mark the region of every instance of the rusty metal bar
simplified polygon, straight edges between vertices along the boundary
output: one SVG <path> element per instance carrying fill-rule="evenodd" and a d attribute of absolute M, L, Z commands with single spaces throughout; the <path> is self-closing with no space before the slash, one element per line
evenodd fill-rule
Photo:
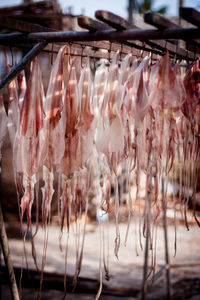
<path fill-rule="evenodd" d="M 11 71 L 4 77 L 0 84 L 0 89 L 1 89 L 15 78 L 24 68 L 27 64 L 28 63 L 32 61 L 42 50 L 47 44 L 47 43 L 43 41 L 44 42 L 40 42 L 33 47 L 21 60 L 17 65 L 13 67 Z"/>

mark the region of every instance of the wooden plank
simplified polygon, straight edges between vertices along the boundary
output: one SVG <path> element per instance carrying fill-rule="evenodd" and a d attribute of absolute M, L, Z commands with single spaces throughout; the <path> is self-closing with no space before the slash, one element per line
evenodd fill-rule
<path fill-rule="evenodd" d="M 163 16 L 159 14 L 151 12 L 148 12 L 144 14 L 144 21 L 148 24 L 152 25 L 159 29 L 176 28 L 182 28 L 182 27 L 174 22 Z M 188 49 L 194 49 L 200 47 L 200 40 L 191 40 L 189 44 L 188 44 L 186 48 Z M 191 47 L 192 45 L 192 48 Z"/>
<path fill-rule="evenodd" d="M 187 7 L 181 7 L 180 10 L 180 14 L 181 18 L 182 18 L 192 24 L 198 27 L 200 27 L 200 11 L 199 13 L 196 9 Z"/>
<path fill-rule="evenodd" d="M 174 22 L 173 22 L 167 18 L 159 14 L 155 13 L 154 13 L 150 11 L 144 14 L 144 22 L 148 24 L 152 25 L 159 29 L 174 28 L 182 28 Z"/>
<path fill-rule="evenodd" d="M 109 25 L 109 26 L 118 30 L 122 30 L 132 28 L 136 29 L 137 28 L 136 26 L 129 23 L 128 21 L 121 17 L 115 14 L 108 11 L 102 10 L 97 10 L 95 13 L 95 17 L 100 20 Z"/>
<path fill-rule="evenodd" d="M 22 13 L 17 15 L 17 14 L 8 13 L 2 14 L 6 17 L 14 17 L 15 19 L 26 20 L 33 20 L 35 24 L 37 22 L 34 20 L 39 20 L 41 19 L 46 20 L 63 19 L 61 18 L 66 15 L 61 14 L 56 14 L 52 12 L 48 12 L 50 13 L 32 13 Z"/>
<path fill-rule="evenodd" d="M 52 2 L 50 1 L 44 1 L 32 2 L 32 1 L 28 3 L 24 3 L 21 5 L 13 6 L 0 8 L 0 14 L 5 14 L 7 12 L 11 12 L 11 13 L 16 11 L 31 10 L 31 11 L 35 9 L 45 8 L 45 9 L 49 8 L 53 8 Z"/>
<path fill-rule="evenodd" d="M 64 278 L 64 274 L 60 274 L 54 273 L 44 272 L 43 287 L 44 290 L 58 290 L 63 291 Z M 99 287 L 99 280 L 90 278 L 79 277 L 77 281 L 77 285 L 74 293 L 83 293 L 92 294 L 96 295 Z M 102 295 L 109 295 L 115 297 L 121 297 L 123 298 L 129 296 L 136 297 L 139 292 L 139 288 L 127 288 L 110 287 L 107 283 L 103 283 Z M 22 287 L 33 288 L 38 289 L 40 285 L 40 273 L 34 270 L 28 269 L 30 270 L 23 269 L 22 283 Z M 3 284 L 7 284 L 8 280 L 6 274 L 5 267 L 1 266 L 0 269 L 0 282 Z M 66 287 L 69 294 L 73 288 L 73 276 L 67 274 Z M 14 271 L 16 275 L 17 282 L 19 283 L 21 274 L 21 268 L 14 267 Z M 91 300 L 96 297 L 90 296 Z M 77 296 L 77 298 L 81 299 L 81 296 Z"/>
<path fill-rule="evenodd" d="M 102 10 L 97 10 L 95 13 L 95 17 L 111 27 L 117 30 L 124 30 L 132 28 L 133 29 L 138 29 L 138 27 L 134 25 L 129 23 L 128 21 L 121 17 L 115 14 L 108 11 Z M 123 43 L 129 46 L 135 47 L 137 49 L 141 49 L 145 50 L 144 43 L 140 42 L 142 41 L 136 41 L 136 39 L 133 43 L 133 41 L 123 41 Z"/>
<path fill-rule="evenodd" d="M 1 206 L 1 202 L 0 204 L 0 243 L 2 250 L 7 273 L 8 275 L 10 288 L 11 294 L 13 300 L 18 300 L 20 299 L 19 296 L 16 281 L 15 275 L 11 259 L 10 251 L 9 247 L 8 240 L 6 232 L 4 223 L 2 210 Z"/>
<path fill-rule="evenodd" d="M 82 28 L 86 29 L 90 31 L 105 30 L 107 30 L 112 29 L 107 24 L 97 21 L 91 18 L 84 16 L 80 16 L 82 17 L 78 17 L 78 25 Z"/>
<path fill-rule="evenodd" d="M 95 12 L 95 17 L 100 20 L 108 24 L 114 28 L 118 30 L 123 30 L 133 28 L 133 24 L 131 24 L 126 20 L 114 14 L 107 11 L 99 10 Z M 185 51 L 186 55 L 186 51 L 183 49 L 177 48 L 177 45 L 173 45 L 172 43 L 160 40 L 161 41 L 150 40 L 146 40 L 145 43 L 154 49 L 156 48 L 162 51 L 168 50 L 172 53 L 176 53 L 181 55 L 179 56 L 182 56 Z M 128 44 L 126 41 L 126 44 L 133 45 L 133 47 L 141 48 L 144 47 L 142 42 L 136 41 L 133 42 L 128 40 Z M 160 16 L 160 21 L 156 20 L 161 24 L 162 21 L 162 23 L 161 30 L 166 28 L 167 27 L 163 28 L 165 21 L 166 18 L 161 19 L 161 17 Z M 166 24 L 170 25 L 170 20 L 168 23 L 166 20 Z M 141 29 L 136 26 L 134 26 L 135 29 Z M 180 29 L 180 26 L 175 28 Z M 171 22 L 172 29 L 176 26 L 173 27 Z M 154 23 L 156 23 L 155 19 Z"/>
<path fill-rule="evenodd" d="M 140 29 L 140 28 L 136 26 L 131 24 L 126 20 L 119 16 L 112 13 L 108 11 L 100 10 L 99 10 L 95 12 L 95 17 L 100 20 L 108 24 L 114 28 L 118 30 L 124 30 L 132 28 L 136 29 Z M 164 48 L 163 48 L 159 41 L 150 41 L 148 40 L 144 42 L 153 48 L 157 48 L 162 51 L 166 49 Z M 142 49 L 144 48 L 144 43 L 143 43 L 139 41 L 128 41 L 129 46 L 130 45 L 132 44 L 134 48 L 136 46 L 137 48 Z M 126 42 L 125 42 L 126 44 L 128 43 Z"/>
<path fill-rule="evenodd" d="M 55 31 L 53 29 L 35 24 L 30 23 L 15 19 L 16 18 L 3 17 L 5 16 L 0 16 L 0 26 L 4 28 L 10 29 L 15 31 L 26 32 L 42 32 Z"/>

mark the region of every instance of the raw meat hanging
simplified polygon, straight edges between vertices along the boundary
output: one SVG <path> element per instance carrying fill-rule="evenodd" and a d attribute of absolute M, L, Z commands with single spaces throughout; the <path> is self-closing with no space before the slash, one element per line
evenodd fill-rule
<path fill-rule="evenodd" d="M 38 173 L 44 160 L 46 153 L 44 132 L 43 128 L 44 124 L 44 116 L 45 116 L 43 107 L 44 97 L 44 92 L 38 58 L 36 58 L 32 64 L 30 76 L 20 111 L 20 118 L 19 125 L 17 129 L 14 141 L 13 151 L 14 165 L 14 174 L 17 185 L 18 192 L 23 194 L 21 201 L 21 222 L 26 211 L 27 217 L 27 230 L 29 226 L 31 218 L 31 210 L 34 199 L 34 186 L 38 179 Z"/>
<path fill-rule="evenodd" d="M 54 183 L 55 173 L 59 174 L 59 185 L 61 190 L 58 195 L 61 232 L 66 224 L 69 235 L 71 225 L 74 221 L 77 225 L 83 213 L 85 213 L 82 238 L 81 242 L 79 229 L 76 253 L 76 266 L 74 286 L 81 269 L 87 212 L 90 202 L 94 201 L 97 209 L 101 209 L 109 216 L 115 215 L 116 229 L 114 254 L 119 258 L 119 249 L 121 244 L 120 223 L 121 206 L 123 206 L 123 193 L 125 188 L 128 195 L 126 199 L 128 214 L 125 244 L 127 240 L 129 228 L 137 206 L 139 213 L 139 238 L 137 242 L 142 249 L 142 233 L 146 236 L 146 215 L 150 213 L 147 204 L 147 195 L 151 190 L 150 217 L 150 237 L 151 245 L 155 245 L 155 230 L 162 208 L 161 181 L 164 182 L 164 200 L 167 208 L 167 189 L 169 180 L 179 179 L 179 200 L 184 212 L 185 224 L 188 229 L 186 209 L 188 204 L 187 188 L 193 188 L 193 212 L 196 223 L 200 223 L 195 211 L 196 201 L 196 193 L 200 156 L 199 146 L 200 72 L 198 59 L 186 71 L 183 79 L 181 75 L 179 63 L 172 64 L 168 52 L 152 66 L 150 57 L 137 60 L 130 53 L 120 61 L 120 53 L 116 53 L 109 67 L 102 60 L 93 75 L 91 70 L 89 56 L 82 67 L 78 59 L 69 60 L 66 65 L 64 61 L 66 46 L 62 46 L 53 65 L 46 96 L 44 96 L 41 73 L 37 57 L 32 64 L 30 78 L 26 88 L 23 73 L 18 77 L 18 86 L 14 80 L 8 87 L 9 100 L 8 113 L 8 123 L 13 152 L 14 171 L 18 194 L 22 194 L 21 203 L 21 222 L 26 211 L 28 229 L 31 218 L 31 209 L 34 199 L 34 187 L 39 178 L 39 173 L 43 168 L 42 207 L 42 223 L 45 227 L 51 215 L 51 204 L 55 187 Z M 4 135 L 6 119 L 1 99 L 1 142 Z M 145 196 L 141 196 L 141 187 L 145 189 Z M 178 209 L 174 200 L 174 210 Z M 106 277 L 109 276 L 105 264 Z M 5 53 L 7 69 L 9 68 Z"/>

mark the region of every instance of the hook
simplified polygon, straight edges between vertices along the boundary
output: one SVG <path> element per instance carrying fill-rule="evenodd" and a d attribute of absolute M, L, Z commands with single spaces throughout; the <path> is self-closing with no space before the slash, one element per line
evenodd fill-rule
<path fill-rule="evenodd" d="M 144 41 L 140 52 L 140 61 L 143 57 L 144 51 L 145 43 Z"/>
<path fill-rule="evenodd" d="M 153 63 L 153 51 L 151 51 L 150 54 L 150 64 L 152 67 Z"/>
<path fill-rule="evenodd" d="M 123 49 L 123 43 L 121 43 L 120 58 L 121 61 Z"/>
<path fill-rule="evenodd" d="M 141 49 L 140 54 L 140 59 L 142 59 L 144 51 L 144 49 Z"/>
<path fill-rule="evenodd" d="M 53 65 L 53 53 L 54 55 L 53 51 L 54 45 L 52 42 L 52 47 L 51 52 L 52 50 L 51 57 L 51 65 Z"/>
<path fill-rule="evenodd" d="M 177 62 L 178 58 L 177 60 L 177 53 L 178 43 L 176 43 L 176 48 L 174 56 L 172 62 L 173 67 Z"/>
<path fill-rule="evenodd" d="M 97 48 L 95 47 L 93 47 L 94 53 L 93 60 L 94 58 L 94 71 L 96 71 L 95 57 L 95 52 L 96 54 Z"/>
<path fill-rule="evenodd" d="M 11 57 L 11 61 L 12 65 L 11 63 L 10 67 L 13 67 L 14 63 L 14 57 L 13 53 L 13 49 L 10 45 L 9 49 L 10 48 Z"/>
<path fill-rule="evenodd" d="M 134 50 L 133 52 L 134 48 L 135 47 L 131 47 L 131 52 L 133 57 L 134 55 Z"/>
<path fill-rule="evenodd" d="M 187 48 L 186 55 L 187 67 L 188 69 L 189 65 L 188 52 L 188 50 Z"/>
<path fill-rule="evenodd" d="M 81 54 L 81 66 L 83 69 L 83 53 L 85 46 L 86 45 L 81 45 L 82 49 Z"/>
<path fill-rule="evenodd" d="M 167 48 L 168 39 L 167 41 L 166 39 L 165 44 L 164 51 L 165 49 L 164 56 L 166 54 L 168 49 Z"/>
<path fill-rule="evenodd" d="M 111 52 L 112 46 L 112 42 L 110 42 L 110 47 L 108 51 L 109 55 L 108 59 L 110 63 L 111 57 Z"/>
<path fill-rule="evenodd" d="M 71 42 L 69 42 L 68 45 L 68 51 L 69 63 L 70 65 L 71 59 Z"/>
<path fill-rule="evenodd" d="M 194 57 L 194 62 L 196 59 L 196 52 L 197 50 L 195 46 Z"/>

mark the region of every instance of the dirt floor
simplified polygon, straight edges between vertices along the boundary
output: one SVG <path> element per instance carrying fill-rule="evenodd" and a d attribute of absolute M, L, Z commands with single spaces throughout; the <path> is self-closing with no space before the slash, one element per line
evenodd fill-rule
<path fill-rule="evenodd" d="M 139 226 L 137 222 L 131 225 L 126 246 L 124 246 L 124 239 L 127 227 L 126 223 L 120 224 L 121 243 L 119 251 L 119 261 L 114 254 L 115 224 L 111 223 L 109 226 L 106 222 L 104 226 L 105 242 L 108 237 L 109 243 L 109 266 L 110 280 L 103 280 L 104 285 L 103 289 L 103 293 L 100 299 L 111 300 L 123 298 L 128 299 L 139 299 L 142 280 L 144 251 L 142 251 L 137 243 L 138 252 L 139 256 L 136 256 L 135 245 L 135 232 L 134 228 Z M 200 299 L 200 253 L 199 249 L 200 241 L 200 230 L 197 225 L 191 224 L 188 232 L 183 224 L 178 224 L 177 254 L 174 258 L 174 226 L 170 225 L 168 227 L 170 258 L 171 283 L 173 299 Z M 100 242 L 100 233 L 98 224 L 94 222 L 87 224 L 82 268 L 80 274 L 80 278 L 99 280 L 99 256 L 101 247 Z M 50 226 L 46 265 L 44 271 L 54 274 L 64 274 L 65 270 L 65 251 L 60 252 L 59 243 L 60 232 L 58 225 Z M 17 225 L 10 223 L 7 229 L 12 259 L 15 267 L 21 267 L 22 262 L 23 244 L 22 240 L 16 237 Z M 153 284 L 149 283 L 148 294 L 147 299 L 166 299 L 165 270 L 160 275 L 155 278 Z M 76 251 L 75 227 L 72 227 L 69 242 L 67 266 L 67 274 L 73 276 L 75 271 Z M 164 244 L 163 229 L 159 225 L 157 233 L 157 249 L 156 272 L 165 264 L 164 255 Z M 38 265 L 40 266 L 43 250 L 44 231 L 40 228 L 35 238 L 35 245 L 37 256 Z M 44 289 L 42 295 L 42 299 L 62 299 L 64 292 L 56 290 Z M 95 299 L 95 294 L 99 288 L 96 286 L 96 290 L 92 288 L 91 294 L 82 293 L 76 294 L 68 293 L 66 299 Z M 22 299 L 37 299 L 37 289 L 22 289 Z M 30 269 L 35 269 L 31 251 L 31 242 L 28 238 L 26 244 L 26 249 L 28 264 Z M 1 286 L 1 299 L 9 299 L 9 291 L 7 285 Z M 62 239 L 63 249 L 67 239 L 67 234 L 64 230 Z M 150 251 L 149 265 L 151 262 L 151 249 Z M 80 224 L 81 228 L 84 224 Z M 109 231 L 109 238 L 107 235 Z M 86 286 L 88 285 L 86 279 Z M 104 293 L 108 291 L 107 295 Z"/>

